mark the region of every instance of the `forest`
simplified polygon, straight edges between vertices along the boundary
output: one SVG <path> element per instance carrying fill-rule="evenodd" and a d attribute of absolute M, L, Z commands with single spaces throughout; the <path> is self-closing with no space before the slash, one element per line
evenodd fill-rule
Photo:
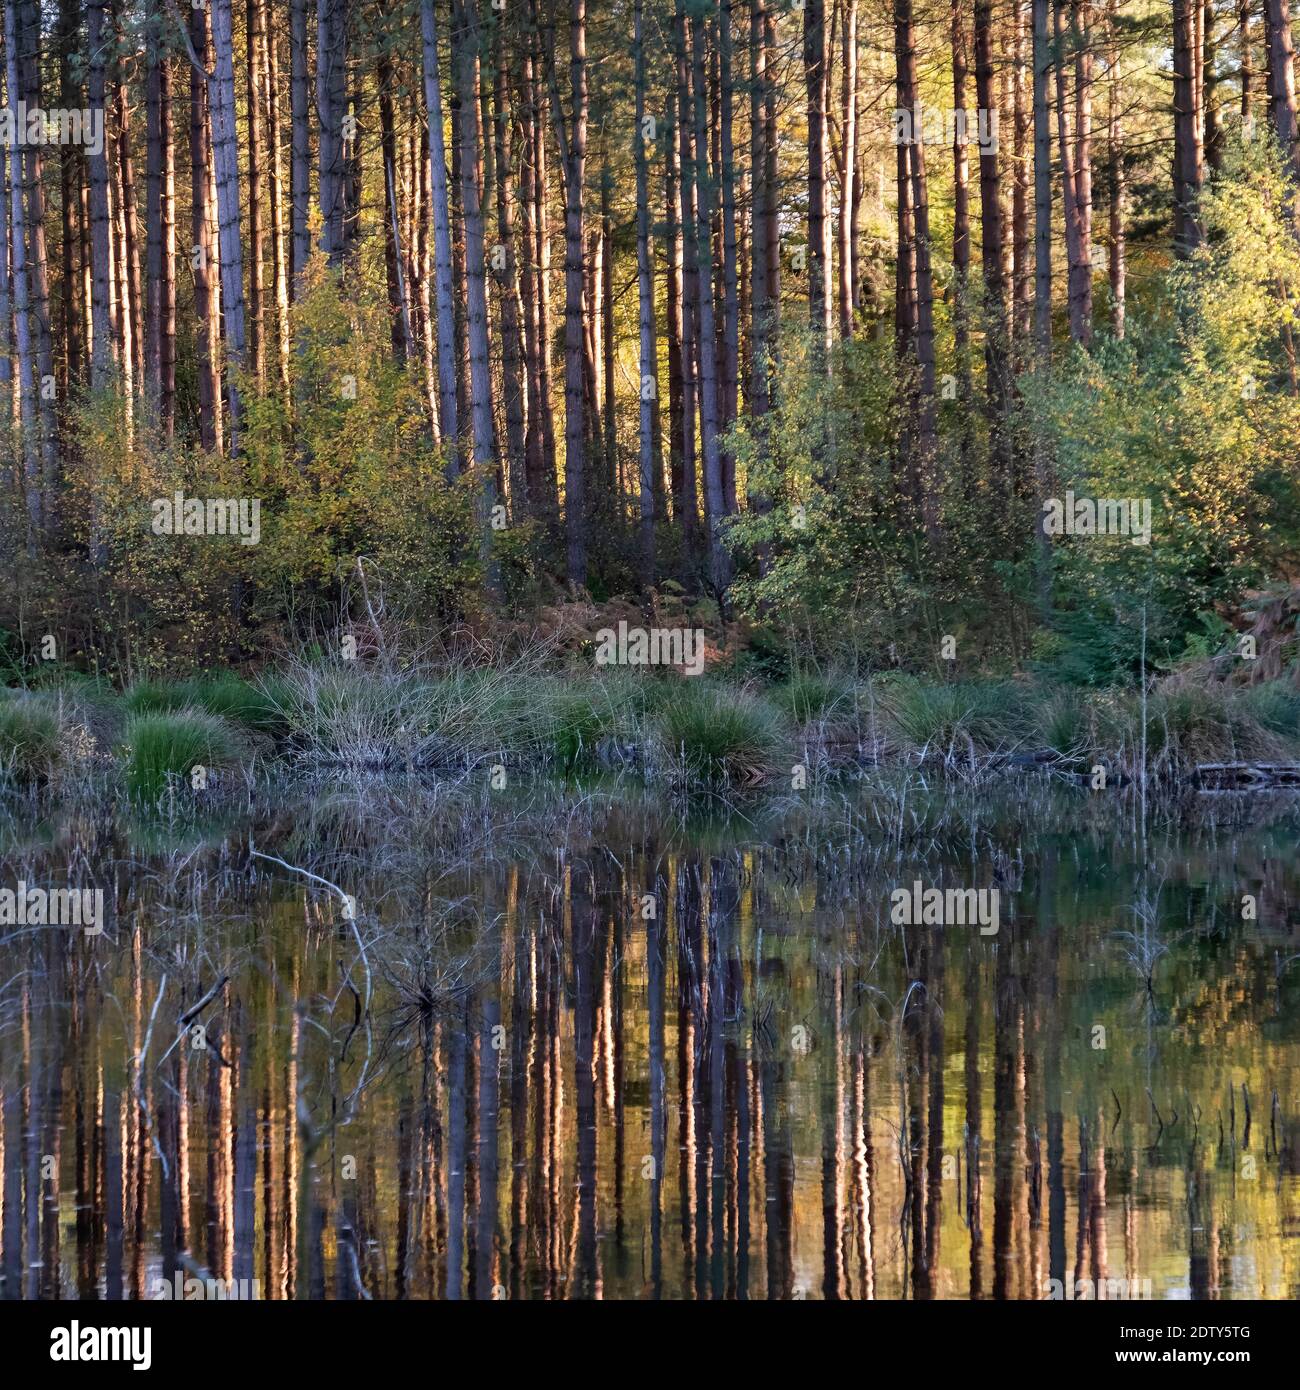
<path fill-rule="evenodd" d="M 945 670 L 939 638 L 952 636 L 963 673 L 1036 666 L 1087 685 L 1136 677 L 1144 631 L 1151 665 L 1219 654 L 1239 630 L 1294 637 L 1295 504 L 1296 98 L 1287 4 L 859 1 L 487 0 L 42 4 L 18 0 L 5 8 L 4 73 L 10 136 L 4 172 L 0 377 L 13 402 L 0 442 L 1 650 L 18 672 L 45 658 L 116 680 L 252 663 L 358 614 L 357 566 L 370 566 L 387 608 L 484 635 L 557 604 L 625 599 L 644 614 L 684 604 L 730 649 L 749 646 L 781 666 L 793 650 L 860 666 Z M 1041 518 L 1065 492 L 1155 506 L 1151 547 L 1052 540 Z M 259 501 L 260 544 L 155 536 L 150 505 L 175 494 Z"/>

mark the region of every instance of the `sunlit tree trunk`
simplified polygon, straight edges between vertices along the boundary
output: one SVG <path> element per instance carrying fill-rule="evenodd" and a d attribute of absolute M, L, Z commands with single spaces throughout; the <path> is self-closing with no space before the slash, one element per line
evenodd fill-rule
<path fill-rule="evenodd" d="M 203 71 L 192 64 L 190 73 L 191 261 L 195 313 L 198 320 L 195 345 L 198 391 L 200 443 L 205 450 L 221 452 L 224 434 L 219 383 L 219 314 L 213 270 L 214 264 L 209 197 L 210 133 L 208 118 L 208 85 Z M 206 9 L 190 10 L 190 45 L 199 64 L 207 64 L 209 48 Z"/>
<path fill-rule="evenodd" d="M 247 0 L 245 11 L 246 62 L 245 71 L 245 108 L 248 145 L 249 272 L 248 283 L 250 304 L 249 325 L 251 368 L 258 391 L 264 390 L 266 371 L 266 324 L 264 266 L 265 239 L 264 226 L 264 189 L 265 167 L 264 135 L 261 91 L 262 83 L 262 18 L 259 0 Z"/>
<path fill-rule="evenodd" d="M 636 167 L 639 370 L 640 399 L 638 444 L 639 548 L 642 583 L 653 584 L 655 568 L 655 498 L 654 475 L 656 464 L 653 433 L 653 404 L 657 394 L 658 373 L 654 323 L 654 291 L 650 248 L 649 183 L 646 135 L 646 66 L 644 36 L 643 0 L 634 0 L 634 77 L 635 89 L 634 130 Z"/>
<path fill-rule="evenodd" d="M 1051 347 L 1052 247 L 1052 144 L 1049 89 L 1053 60 L 1049 31 L 1049 0 L 1032 0 L 1033 110 L 1034 156 L 1034 262 L 1034 336 L 1037 355 L 1041 364 L 1050 364 Z"/>
<path fill-rule="evenodd" d="M 37 445 L 37 389 L 30 317 L 31 310 L 27 247 L 26 213 L 23 194 L 23 157 L 21 144 L 16 140 L 9 146 L 10 212 L 10 258 L 13 281 L 13 303 L 19 407 L 19 456 L 22 460 L 28 531 L 28 549 L 34 554 L 42 523 L 42 483 Z M 4 37 L 7 91 L 10 102 L 16 104 L 20 90 L 18 48 L 17 0 L 4 0 Z M 95 15 L 91 15 L 92 44 L 96 34 Z"/>
<path fill-rule="evenodd" d="M 479 0 L 462 0 L 456 59 L 461 106 L 460 123 L 461 157 L 460 161 L 461 201 L 464 223 L 466 275 L 467 328 L 469 343 L 473 456 L 475 464 L 485 468 L 495 467 L 496 453 L 492 381 L 489 356 L 484 224 L 480 198 L 482 171 L 479 122 L 478 65 L 479 30 L 477 9 Z"/>
<path fill-rule="evenodd" d="M 807 268 L 809 289 L 809 309 L 814 351 L 824 354 L 829 352 L 831 340 L 830 308 L 831 304 L 831 269 L 830 223 L 826 212 L 827 120 L 829 85 L 824 0 L 804 0 L 803 57 L 806 89 L 808 224 Z"/>
<path fill-rule="evenodd" d="M 859 202 L 856 185 L 858 180 L 858 148 L 857 111 L 859 98 L 858 53 L 858 0 L 844 0 L 840 115 L 842 148 L 838 228 L 838 305 L 841 336 L 846 339 L 853 335 L 855 302 L 854 278 L 855 252 L 854 212 Z"/>
<path fill-rule="evenodd" d="M 112 376 L 113 354 L 110 295 L 110 282 L 112 255 L 108 184 L 108 151 L 106 98 L 107 66 L 113 44 L 113 36 L 105 22 L 107 5 L 101 0 L 90 0 L 88 7 L 88 102 L 93 118 L 105 132 L 105 138 L 89 154 L 89 194 L 93 264 L 92 279 L 92 315 L 91 386 L 96 391 L 107 389 Z M 17 271 L 15 260 L 15 312 L 18 298 Z M 19 239 L 16 223 L 10 230 L 16 244 Z"/>
<path fill-rule="evenodd" d="M 238 376 L 245 366 L 245 316 L 240 204 L 240 186 L 236 126 L 234 70 L 233 65 L 232 0 L 212 0 L 214 71 L 209 87 L 212 128 L 212 152 L 216 180 L 221 290 L 227 364 L 227 398 L 230 416 L 229 443 L 232 453 L 237 453 L 240 406 Z"/>
<path fill-rule="evenodd" d="M 1108 101 L 1109 217 L 1109 246 L 1108 250 L 1112 332 L 1116 338 L 1123 338 L 1125 331 L 1126 263 L 1125 225 L 1126 203 L 1126 176 L 1124 158 L 1122 116 L 1123 92 L 1119 54 L 1115 30 L 1115 16 L 1118 0 L 1109 0 L 1107 15 L 1107 35 L 1109 66 Z"/>
<path fill-rule="evenodd" d="M 319 199 L 322 227 L 320 244 L 331 265 L 339 264 L 344 250 L 344 222 L 346 203 L 343 119 L 345 113 L 347 52 L 346 38 L 347 0 L 318 0 L 316 75 L 316 103 L 319 125 L 318 175 Z"/>
<path fill-rule="evenodd" d="M 310 205 L 310 162 L 309 77 L 307 39 L 308 0 L 290 0 L 289 42 L 290 46 L 290 114 L 291 126 L 290 181 L 291 222 L 290 291 L 296 296 L 299 281 L 310 255 L 309 209 Z"/>
<path fill-rule="evenodd" d="M 506 21 L 499 15 L 495 21 L 495 60 L 493 90 L 493 134 L 496 157 L 496 178 L 495 185 L 497 232 L 502 258 L 499 273 L 503 381 L 511 513 L 521 520 L 538 499 L 530 498 L 526 461 L 526 403 L 522 302 L 520 290 L 515 214 L 516 208 L 512 177 L 517 155 L 509 98 L 510 84 Z"/>
<path fill-rule="evenodd" d="M 459 430 L 458 421 L 456 337 L 448 190 L 435 0 L 421 0 L 423 72 L 428 127 L 434 254 L 434 277 L 439 389 L 439 418 L 450 477 L 459 472 L 458 449 Z"/>

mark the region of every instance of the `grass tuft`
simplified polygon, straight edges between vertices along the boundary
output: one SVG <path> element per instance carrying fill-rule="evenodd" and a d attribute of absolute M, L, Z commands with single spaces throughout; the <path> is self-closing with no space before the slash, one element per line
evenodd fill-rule
<path fill-rule="evenodd" d="M 183 709 L 178 711 L 137 713 L 128 719 L 123 736 L 127 784 L 132 795 L 147 800 L 155 800 L 165 791 L 172 777 L 188 778 L 196 765 L 201 765 L 211 772 L 234 764 L 239 759 L 240 749 L 237 733 L 225 719 L 203 710 Z"/>

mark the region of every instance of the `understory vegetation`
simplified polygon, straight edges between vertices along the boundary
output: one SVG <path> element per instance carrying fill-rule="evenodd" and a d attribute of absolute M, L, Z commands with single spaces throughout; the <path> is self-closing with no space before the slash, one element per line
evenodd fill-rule
<path fill-rule="evenodd" d="M 146 803 L 179 793 L 211 797 L 270 767 L 348 780 L 402 773 L 463 781 L 480 777 L 497 789 L 517 775 L 576 776 L 606 771 L 677 790 L 802 791 L 824 779 L 891 762 L 970 775 L 1040 767 L 1079 780 L 1101 766 L 1111 781 L 1138 778 L 1144 754 L 1149 778 L 1174 784 L 1205 763 L 1300 759 L 1300 693 L 1286 677 L 1243 687 L 1181 674 L 1156 683 L 1150 691 L 1073 689 L 1026 679 L 941 682 L 894 671 L 857 678 L 846 672 L 807 672 L 773 684 L 751 676 L 574 672 L 552 669 L 535 659 L 485 665 L 417 665 L 389 670 L 304 661 L 251 681 L 227 674 L 177 683 L 145 682 L 119 691 L 66 673 L 43 684 L 0 692 L 0 786 L 39 786 L 97 777 Z"/>

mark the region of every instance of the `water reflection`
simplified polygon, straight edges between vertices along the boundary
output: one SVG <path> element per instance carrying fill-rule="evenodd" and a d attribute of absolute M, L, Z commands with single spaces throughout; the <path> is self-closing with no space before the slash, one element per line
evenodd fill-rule
<path fill-rule="evenodd" d="M 801 840 L 711 849 L 639 835 L 393 882 L 377 872 L 358 895 L 376 908 L 356 932 L 324 895 L 280 875 L 255 874 L 230 844 L 206 851 L 202 892 L 139 864 L 119 882 L 116 932 L 93 943 L 54 930 L 11 937 L 0 950 L 4 1296 L 31 1298 L 147 1298 L 216 1280 L 265 1298 L 794 1298 L 1295 1297 L 1300 1290 L 1297 903 L 1293 829 L 1179 834 L 1136 864 L 1123 826 L 1080 837 L 1042 825 L 998 845 L 918 851 L 932 880 L 1002 885 L 1000 932 L 890 923 L 888 890 L 913 878 L 912 858 L 864 865 L 829 839 L 812 854 Z"/>

